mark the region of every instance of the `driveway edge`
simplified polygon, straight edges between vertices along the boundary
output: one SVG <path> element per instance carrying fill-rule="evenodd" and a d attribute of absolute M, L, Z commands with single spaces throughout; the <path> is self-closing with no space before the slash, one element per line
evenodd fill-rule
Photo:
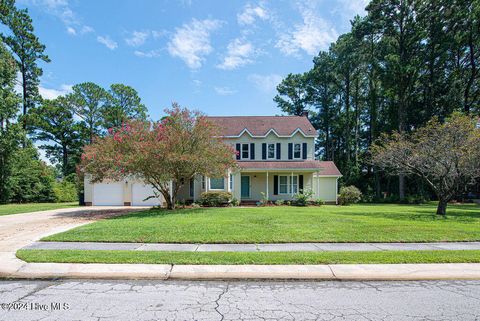
<path fill-rule="evenodd" d="M 401 280 L 480 280 L 480 263 L 412 264 L 343 264 L 321 265 L 180 265 L 158 264 L 97 264 L 43 263 L 26 263 L 17 259 L 16 262 L 11 261 L 0 266 L 0 279 L 117 279 L 121 280 L 136 279 L 165 280 L 244 280 L 257 279 L 280 280 L 316 280 L 361 281 L 374 280 L 378 281 Z"/>

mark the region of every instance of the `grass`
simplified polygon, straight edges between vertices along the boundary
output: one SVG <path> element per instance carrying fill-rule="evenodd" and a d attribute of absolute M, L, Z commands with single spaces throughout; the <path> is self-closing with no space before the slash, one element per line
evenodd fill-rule
<path fill-rule="evenodd" d="M 480 206 L 472 204 L 458 205 L 449 205 L 446 218 L 435 216 L 436 205 L 432 203 L 423 205 L 362 204 L 349 206 L 293 207 L 213 208 L 187 209 L 172 211 L 157 209 L 139 212 L 100 221 L 44 238 L 49 241 L 78 241 L 194 243 L 243 243 L 306 242 L 420 242 L 443 241 L 480 241 Z"/>
<path fill-rule="evenodd" d="M 77 202 L 71 202 L 67 203 L 34 203 L 16 204 L 12 204 L 0 205 L 0 216 L 5 215 L 34 212 L 39 211 L 49 210 L 63 208 L 74 207 L 79 206 Z"/>
<path fill-rule="evenodd" d="M 480 263 L 480 250 L 469 250 L 449 251 L 445 250 L 431 251 L 390 251 L 368 252 L 201 252 L 181 252 L 113 251 L 60 250 L 19 250 L 16 255 L 19 259 L 29 262 L 86 263 L 132 263 L 155 264 L 233 264 L 237 265 L 244 264 L 355 264 L 381 263 L 388 264 L 413 263 Z"/>

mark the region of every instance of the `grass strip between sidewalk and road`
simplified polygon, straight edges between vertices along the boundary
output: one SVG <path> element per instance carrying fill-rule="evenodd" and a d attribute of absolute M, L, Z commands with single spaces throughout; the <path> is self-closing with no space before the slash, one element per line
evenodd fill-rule
<path fill-rule="evenodd" d="M 78 202 L 70 202 L 66 203 L 36 203 L 14 204 L 10 204 L 0 205 L 0 216 L 6 215 L 27 213 L 57 209 L 75 207 L 79 207 Z"/>
<path fill-rule="evenodd" d="M 23 249 L 16 252 L 17 257 L 27 262 L 83 263 L 131 263 L 154 264 L 198 264 L 214 265 L 227 264 L 240 265 L 249 264 L 268 265 L 291 264 L 388 264 L 415 263 L 480 263 L 480 250 L 446 250 L 424 251 L 412 251 L 340 252 L 188 252 L 132 251 L 118 250 L 114 251 L 92 250 L 33 250 Z"/>

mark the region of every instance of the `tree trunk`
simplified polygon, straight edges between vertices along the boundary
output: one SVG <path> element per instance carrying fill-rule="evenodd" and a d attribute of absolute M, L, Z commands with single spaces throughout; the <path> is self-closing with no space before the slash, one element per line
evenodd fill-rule
<path fill-rule="evenodd" d="M 446 210 L 448 202 L 446 200 L 440 199 L 438 205 L 436 214 L 439 215 L 445 216 L 446 214 Z"/>

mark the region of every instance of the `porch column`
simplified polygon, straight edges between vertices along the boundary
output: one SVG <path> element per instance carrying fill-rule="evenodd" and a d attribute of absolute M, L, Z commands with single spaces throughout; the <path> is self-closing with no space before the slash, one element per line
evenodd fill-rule
<path fill-rule="evenodd" d="M 231 180 L 230 174 L 230 170 L 227 170 L 227 192 L 231 192 L 230 187 L 230 178 Z"/>
<path fill-rule="evenodd" d="M 269 173 L 267 170 L 266 175 L 266 197 L 268 201 L 269 198 L 269 184 L 268 186 L 269 180 Z"/>
<path fill-rule="evenodd" d="M 171 179 L 169 184 L 170 196 L 170 202 L 172 202 L 173 196 L 172 198 L 173 194 L 172 196 L 173 192 L 173 182 Z"/>
<path fill-rule="evenodd" d="M 319 200 L 320 196 L 320 181 L 319 177 L 320 173 L 318 170 L 317 175 L 317 197 Z"/>
<path fill-rule="evenodd" d="M 291 172 L 290 186 L 291 188 L 291 195 L 293 198 L 293 193 L 294 195 L 293 190 L 293 172 Z"/>

